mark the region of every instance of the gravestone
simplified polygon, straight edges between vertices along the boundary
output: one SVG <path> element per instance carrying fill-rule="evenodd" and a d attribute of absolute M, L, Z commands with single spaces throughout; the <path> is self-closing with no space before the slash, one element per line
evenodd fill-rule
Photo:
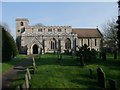
<path fill-rule="evenodd" d="M 105 74 L 102 69 L 102 68 L 99 67 L 97 70 L 97 75 L 98 81 L 98 85 L 103 88 L 107 88 L 106 87 Z"/>
<path fill-rule="evenodd" d="M 116 82 L 113 80 L 109 79 L 109 89 L 112 90 L 116 90 Z"/>
<path fill-rule="evenodd" d="M 27 67 L 26 72 L 27 70 L 28 79 L 31 80 L 31 75 L 29 69 Z"/>
<path fill-rule="evenodd" d="M 89 69 L 90 76 L 93 80 L 93 76 L 92 69 Z"/>

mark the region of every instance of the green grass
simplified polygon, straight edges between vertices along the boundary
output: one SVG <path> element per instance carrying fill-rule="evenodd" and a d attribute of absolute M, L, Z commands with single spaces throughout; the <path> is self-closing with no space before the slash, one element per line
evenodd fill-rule
<path fill-rule="evenodd" d="M 62 61 L 58 61 L 57 58 L 57 56 L 53 54 L 45 54 L 41 56 L 41 58 L 40 60 L 40 56 L 38 56 L 35 58 L 37 66 L 37 70 L 35 74 L 33 75 L 32 76 L 32 81 L 31 79 L 30 83 L 32 86 L 32 88 L 100 88 L 97 84 L 97 79 L 94 79 L 94 80 L 89 77 L 89 73 L 88 69 L 92 68 L 94 76 L 97 77 L 96 74 L 97 74 L 96 70 L 98 67 L 102 67 L 104 72 L 105 72 L 106 76 L 107 86 L 108 88 L 108 79 L 112 79 L 116 81 L 117 83 L 117 87 L 120 88 L 120 68 L 120 55 L 118 59 L 119 60 L 113 60 L 110 54 L 109 56 L 108 54 L 107 61 L 103 61 L 98 59 L 96 60 L 94 60 L 88 63 L 87 62 L 85 67 L 80 67 L 80 63 L 79 60 L 72 60 L 72 56 L 64 55 L 63 54 L 63 59 Z M 12 82 L 11 87 L 15 87 L 19 84 L 22 84 L 24 80 L 24 73 L 26 72 L 22 72 L 18 77 L 17 80 L 13 81 L 13 84 Z"/>
<path fill-rule="evenodd" d="M 25 58 L 29 58 L 28 57 L 27 55 L 17 55 L 16 58 L 14 58 L 11 60 L 7 62 L 3 62 L 2 65 L 2 73 L 6 72 L 7 71 L 11 68 L 15 66 L 25 59 Z"/>

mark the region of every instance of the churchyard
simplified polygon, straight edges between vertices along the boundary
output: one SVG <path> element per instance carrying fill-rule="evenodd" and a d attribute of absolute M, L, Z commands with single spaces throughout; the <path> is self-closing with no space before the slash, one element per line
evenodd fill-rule
<path fill-rule="evenodd" d="M 17 55 L 16 57 L 11 60 L 7 62 L 3 62 L 2 65 L 2 70 L 1 68 L 2 71 L 0 72 L 5 73 L 6 72 L 11 68 L 15 66 L 27 58 L 29 57 L 26 55 Z M 1 63 L 0 62 L 0 64 L 1 64 Z"/>
<path fill-rule="evenodd" d="M 115 61 L 112 54 L 107 54 L 106 59 L 106 60 L 101 60 L 97 54 L 97 58 L 84 63 L 84 66 L 81 66 L 81 64 L 80 59 L 76 56 L 61 54 L 61 59 L 59 59 L 57 54 L 51 53 L 53 54 L 46 54 L 35 56 L 33 59 L 33 63 L 31 64 L 27 67 L 25 68 L 29 68 L 29 69 L 19 72 L 19 74 L 16 79 L 12 80 L 10 86 L 7 88 L 89 88 L 98 88 L 100 89 L 105 87 L 108 88 L 115 85 L 115 87 L 119 88 L 120 88 L 120 66 L 120 55 L 118 55 L 118 57 Z M 99 73 L 99 75 L 97 71 L 101 72 Z M 111 88 L 115 88 L 113 87 L 111 87 Z M 4 63 L 3 66 L 4 68 Z M 99 67 L 99 71 L 98 69 Z M 102 68 L 102 72 L 101 70 Z M 99 76 L 99 80 L 98 78 Z M 111 80 L 112 78 L 112 82 Z"/>

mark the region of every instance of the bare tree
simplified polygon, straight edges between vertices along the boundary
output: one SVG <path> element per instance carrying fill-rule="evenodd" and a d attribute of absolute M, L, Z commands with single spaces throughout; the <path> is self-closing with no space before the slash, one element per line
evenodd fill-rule
<path fill-rule="evenodd" d="M 118 47 L 117 46 L 117 31 L 116 24 L 117 26 L 116 21 L 116 19 L 111 19 L 113 20 L 109 20 L 103 27 L 103 31 L 104 41 L 104 47 L 105 47 L 111 50 L 111 52 L 115 51 Z"/>
<path fill-rule="evenodd" d="M 37 24 L 34 25 L 36 26 L 45 26 L 41 23 L 37 23 Z"/>
<path fill-rule="evenodd" d="M 118 16 L 117 25 L 118 23 L 117 28 L 118 29 L 117 33 L 118 45 L 120 51 L 120 0 L 118 2 Z"/>

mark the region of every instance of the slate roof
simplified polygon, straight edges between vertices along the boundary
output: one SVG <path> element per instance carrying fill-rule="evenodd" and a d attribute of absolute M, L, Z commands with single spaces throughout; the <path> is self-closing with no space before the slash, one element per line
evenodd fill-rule
<path fill-rule="evenodd" d="M 79 39 L 80 38 L 91 38 L 89 37 L 94 38 L 102 38 L 102 34 L 101 33 L 98 29 L 99 28 L 93 29 L 83 29 L 77 28 L 73 28 L 72 31 L 76 33 Z"/>

